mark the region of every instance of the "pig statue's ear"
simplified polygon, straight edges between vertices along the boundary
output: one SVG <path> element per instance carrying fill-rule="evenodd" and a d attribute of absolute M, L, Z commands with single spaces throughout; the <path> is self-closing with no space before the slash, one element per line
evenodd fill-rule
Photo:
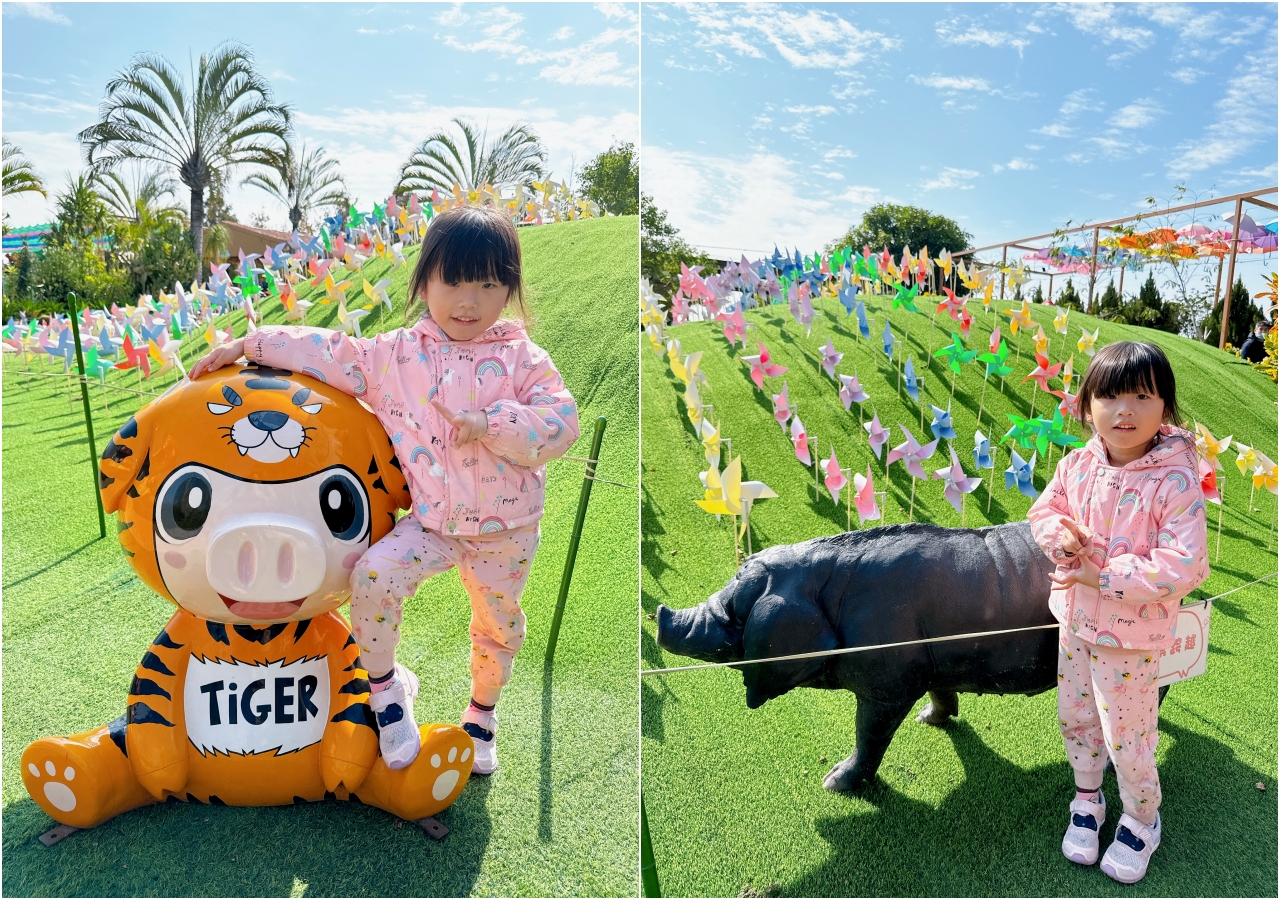
<path fill-rule="evenodd" d="M 743 630 L 743 659 L 757 659 L 829 650 L 837 648 L 836 635 L 828 619 L 813 600 L 802 595 L 785 598 L 774 594 L 766 594 L 755 602 Z M 825 657 L 788 662 L 751 665 L 742 668 L 748 707 L 753 709 L 814 677 L 826 662 Z"/>

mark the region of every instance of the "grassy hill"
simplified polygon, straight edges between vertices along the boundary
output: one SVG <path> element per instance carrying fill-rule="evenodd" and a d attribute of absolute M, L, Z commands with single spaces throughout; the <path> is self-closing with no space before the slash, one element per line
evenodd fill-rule
<path fill-rule="evenodd" d="M 606 895 L 634 893 L 637 852 L 637 760 L 634 614 L 637 529 L 635 492 L 603 483 L 594 488 L 553 671 L 541 663 L 583 475 L 581 463 L 550 462 L 542 542 L 523 601 L 529 620 L 528 637 L 501 705 L 501 771 L 490 779 L 476 778 L 441 819 L 453 832 L 441 844 L 377 809 L 334 802 L 287 808 L 244 809 L 167 805 L 136 810 L 46 850 L 35 838 L 52 824 L 27 796 L 17 771 L 21 750 L 39 735 L 75 733 L 118 717 L 137 661 L 173 611 L 135 578 L 113 536 L 99 540 L 78 390 L 58 379 L 16 376 L 17 361 L 6 357 L 3 421 L 4 702 L 3 715 L 3 889 L 11 895 L 241 896 Z M 582 221 L 520 230 L 535 319 L 532 337 L 551 353 L 579 404 L 584 435 L 570 455 L 586 456 L 595 417 L 608 416 L 599 476 L 635 485 L 638 435 L 636 381 L 637 220 L 633 217 Z M 469 697 L 469 607 L 455 572 L 427 582 L 406 605 L 399 659 L 419 673 L 423 690 L 415 708 L 420 721 L 457 721 Z M 363 272 L 370 281 L 391 276 L 395 312 L 375 311 L 363 321 L 365 334 L 401 325 L 408 270 L 375 260 Z M 93 388 L 98 448 L 147 398 L 108 391 L 109 415 Z M 318 305 L 307 316 L 310 325 L 336 326 L 336 307 Z M 187 367 L 206 350 L 202 335 L 183 342 Z M 112 372 L 111 383 L 137 388 L 135 372 Z M 352 305 L 365 303 L 358 275 L 347 295 Z M 237 312 L 221 321 L 243 336 L 243 315 Z M 266 321 L 283 321 L 279 304 L 267 302 Z M 166 375 L 141 387 L 160 391 L 172 381 Z M 312 287 L 302 295 L 315 300 L 324 293 Z"/>
<path fill-rule="evenodd" d="M 735 895 L 748 883 L 760 891 L 775 883 L 783 896 L 925 895 L 1094 896 L 1116 894 L 1117 885 L 1097 870 L 1067 863 L 1058 849 L 1073 784 L 1056 723 L 1054 691 L 1031 698 L 963 695 L 958 720 L 943 730 L 905 720 L 887 753 L 876 784 L 857 798 L 830 794 L 820 784 L 828 768 L 852 752 L 855 697 L 847 692 L 801 689 L 748 712 L 739 674 L 725 669 L 642 679 L 642 785 L 659 876 L 666 896 Z M 877 490 L 887 490 L 886 523 L 907 521 L 912 479 L 898 464 L 889 472 L 873 457 L 855 408 L 846 414 L 835 383 L 820 370 L 821 348 L 829 336 L 845 355 L 838 372 L 858 375 L 883 425 L 894 432 L 888 448 L 903 442 L 899 422 L 924 443 L 932 416 L 897 390 L 897 368 L 886 361 L 879 341 L 886 317 L 925 380 L 921 403 L 952 408 L 957 454 L 969 475 L 975 474 L 972 450 L 985 368 L 966 365 L 950 400 L 951 373 L 942 359 L 925 368 L 926 354 L 951 340 L 945 313 L 931 326 L 932 302 L 919 303 L 925 314 L 888 313 L 889 297 L 866 297 L 873 338 L 866 342 L 834 298 L 823 298 L 810 337 L 781 305 L 748 312 L 750 347 L 731 350 L 717 323 L 696 323 L 667 329 L 687 354 L 702 349 L 703 397 L 743 462 L 744 477 L 765 481 L 780 497 L 755 504 L 751 519 L 755 549 L 844 531 L 847 513 L 823 490 L 815 500 L 814 471 L 801 466 L 774 419 L 769 396 L 756 390 L 738 356 L 762 340 L 788 372 L 766 387 L 789 385 L 790 398 L 825 458 L 833 444 L 842 465 L 873 472 Z M 1158 895 L 1274 895 L 1277 888 L 1276 583 L 1249 587 L 1214 603 L 1208 673 L 1173 687 L 1162 709 L 1158 758 L 1164 791 L 1165 840 L 1135 893 Z M 642 605 L 648 615 L 661 603 L 678 608 L 694 605 L 722 586 L 736 569 L 733 533 L 695 505 L 705 459 L 683 409 L 682 385 L 646 343 L 642 356 Z M 1098 346 L 1121 339 L 1151 340 L 1163 347 L 1173 363 L 1183 412 L 1221 437 L 1231 434 L 1276 459 L 1276 384 L 1215 348 L 1147 329 L 1109 324 L 1072 312 L 1069 339 L 1073 351 L 1082 329 L 1101 328 Z M 1228 455 L 1220 557 L 1202 595 L 1214 595 L 1276 571 L 1275 496 L 1260 490 L 1249 510 L 1250 484 L 1235 468 L 1235 450 Z M 1030 413 L 1035 328 L 1009 342 L 1015 373 L 986 387 L 982 430 L 996 442 L 1010 428 L 1006 413 Z M 999 451 L 988 516 L 990 469 L 966 506 L 966 526 L 1021 520 L 1032 501 L 1003 487 L 1008 450 Z M 960 519 L 935 480 L 916 484 L 915 519 L 958 527 Z M 652 669 L 690 663 L 657 648 L 652 620 L 642 619 L 642 665 Z M 992 318 L 977 304 L 969 348 L 985 350 L 993 327 L 1008 317 Z M 1052 356 L 1063 359 L 1063 337 L 1053 330 L 1054 308 L 1036 307 L 1032 315 L 1052 338 Z M 945 440 L 924 467 L 931 472 L 949 463 Z M 1042 489 L 1049 471 L 1041 459 L 1034 483 Z M 1211 554 L 1218 508 L 1209 506 Z M 1051 409 L 1043 393 L 1036 400 L 1037 415 Z M 1077 352 L 1075 370 L 1082 375 L 1089 358 Z M 1118 810 L 1114 775 L 1105 789 Z M 1111 839 L 1118 812 L 1103 831 Z"/>

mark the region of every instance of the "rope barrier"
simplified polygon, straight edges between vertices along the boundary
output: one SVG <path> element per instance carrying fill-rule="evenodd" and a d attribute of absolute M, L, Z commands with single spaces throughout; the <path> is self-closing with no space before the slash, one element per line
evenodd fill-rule
<path fill-rule="evenodd" d="M 1045 625 L 952 635 L 876 645 L 869 645 L 765 658 L 722 663 L 711 663 L 640 671 L 641 677 L 688 671 L 810 659 L 941 642 L 955 640 L 975 639 L 992 636 L 1039 630 L 1058 629 L 1060 624 L 1056 622 Z M 1272 573 L 1264 577 L 1203 600 L 1196 601 L 1196 604 L 1211 602 L 1245 588 L 1276 577 L 1277 573 Z"/>
<path fill-rule="evenodd" d="M 156 392 L 141 391 L 93 381 L 87 377 L 83 378 L 74 374 L 41 373 L 20 371 L 12 371 L 7 374 L 60 378 L 68 381 L 92 385 L 96 384 L 107 389 L 126 392 L 139 395 L 158 397 L 163 395 Z"/>

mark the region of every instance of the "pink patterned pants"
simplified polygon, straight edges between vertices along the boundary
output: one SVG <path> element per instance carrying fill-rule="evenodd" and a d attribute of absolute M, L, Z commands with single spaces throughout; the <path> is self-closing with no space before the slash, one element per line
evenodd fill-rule
<path fill-rule="evenodd" d="M 403 516 L 391 532 L 368 549 L 352 571 L 351 622 L 364 667 L 375 676 L 392 669 L 399 640 L 403 599 L 413 595 L 422 581 L 456 566 L 473 611 L 470 626 L 473 697 L 483 704 L 494 704 L 511 675 L 512 660 L 525 639 L 526 619 L 519 603 L 539 540 L 538 523 L 479 538 L 452 537 L 424 529 L 412 515 Z"/>
<path fill-rule="evenodd" d="M 1162 798 L 1155 757 L 1158 740 L 1158 651 L 1107 648 L 1085 642 L 1065 629 L 1060 629 L 1058 680 L 1058 715 L 1066 749 L 1079 788 L 1089 790 L 1101 786 L 1108 755 L 1114 762 L 1124 811 L 1147 824 L 1154 823 Z"/>

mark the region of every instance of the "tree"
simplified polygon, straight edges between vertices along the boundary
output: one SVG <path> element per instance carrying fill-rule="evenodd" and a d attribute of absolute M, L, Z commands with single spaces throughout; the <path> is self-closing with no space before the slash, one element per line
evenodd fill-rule
<path fill-rule="evenodd" d="M 95 238 L 104 242 L 115 236 L 109 233 L 107 209 L 97 192 L 95 178 L 90 174 L 83 173 L 73 178 L 69 174 L 66 188 L 56 196 L 57 217 L 46 240 L 48 246 L 56 248 L 67 247 L 86 248 L 92 252 L 95 248 Z"/>
<path fill-rule="evenodd" d="M 703 274 L 713 274 L 719 272 L 719 265 L 709 257 L 694 248 L 681 238 L 677 229 L 667 221 L 666 213 L 658 207 L 649 195 L 642 195 L 640 207 L 641 231 L 641 275 L 648 279 L 654 290 L 668 296 L 674 293 L 679 283 L 681 262 L 690 267 L 697 265 L 703 266 Z"/>
<path fill-rule="evenodd" d="M 633 143 L 627 142 L 610 147 L 586 164 L 580 174 L 580 184 L 585 195 L 607 212 L 617 215 L 636 215 L 639 211 L 639 167 L 635 155 Z"/>
<path fill-rule="evenodd" d="M 346 197 L 336 158 L 324 159 L 324 148 L 318 147 L 308 153 L 305 143 L 297 149 L 291 140 L 287 140 L 283 153 L 276 155 L 269 170 L 253 174 L 244 180 L 243 185 L 259 187 L 287 208 L 292 228 L 297 231 L 303 222 L 317 207 L 334 204 Z"/>
<path fill-rule="evenodd" d="M 1057 305 L 1081 311 L 1083 308 L 1080 296 L 1074 287 L 1073 280 L 1069 278 L 1066 285 L 1061 291 L 1058 296 Z"/>
<path fill-rule="evenodd" d="M 416 190 L 451 192 L 455 183 L 465 192 L 475 191 L 486 183 L 499 190 L 530 184 L 545 177 L 546 152 L 536 134 L 528 124 L 520 122 L 513 124 L 492 144 L 488 143 L 487 132 L 478 132 L 474 124 L 463 118 L 451 120 L 461 133 L 460 141 L 443 129 L 430 135 L 415 148 L 401 168 L 395 194 Z"/>
<path fill-rule="evenodd" d="M 1030 300 L 1031 304 L 1044 304 L 1045 299 L 1041 285 L 1037 283 L 1035 291 Z"/>
<path fill-rule="evenodd" d="M 1120 311 L 1123 300 L 1116 287 L 1114 280 L 1111 280 L 1099 300 L 1097 314 L 1100 318 L 1107 319 L 1115 318 Z"/>
<path fill-rule="evenodd" d="M 36 192 L 47 197 L 45 187 L 40 177 L 35 171 L 33 163 L 26 159 L 20 148 L 4 138 L 2 151 L 3 155 L 2 188 L 4 197 L 29 192 Z"/>
<path fill-rule="evenodd" d="M 212 183 L 213 173 L 249 165 L 270 165 L 289 128 L 290 108 L 272 102 L 271 86 L 255 70 L 251 50 L 231 41 L 200 57 L 193 84 L 188 84 L 177 69 L 159 54 L 145 53 L 135 56 L 129 67 L 108 82 L 99 122 L 79 134 L 88 161 L 96 173 L 111 170 L 126 160 L 148 160 L 173 169 L 190 192 L 190 223 L 205 222 L 204 192 Z M 191 227 L 195 260 L 201 260 L 203 244 L 203 227 Z"/>
<path fill-rule="evenodd" d="M 214 172 L 209 185 L 209 195 L 206 203 L 204 225 L 210 229 L 219 227 L 226 222 L 238 223 L 238 219 L 226 198 L 227 180 L 223 172 Z"/>
<path fill-rule="evenodd" d="M 881 203 L 873 206 L 864 213 L 860 223 L 850 228 L 844 236 L 828 247 L 828 251 L 849 247 L 861 252 L 864 245 L 878 251 L 886 248 L 896 256 L 908 246 L 916 252 L 927 245 L 932 256 L 944 249 L 954 252 L 966 249 L 971 245 L 972 235 L 962 230 L 954 220 L 918 207 Z"/>
<path fill-rule="evenodd" d="M 1231 306 L 1226 338 L 1229 345 L 1238 349 L 1252 330 L 1260 316 L 1258 308 L 1254 305 L 1242 280 L 1238 278 L 1231 292 Z M 1202 325 L 1201 334 L 1201 341 L 1216 346 L 1220 338 L 1224 296 L 1214 307 L 1212 312 Z"/>
<path fill-rule="evenodd" d="M 180 208 L 165 199 L 176 196 L 177 184 L 163 171 L 149 168 L 135 171 L 131 184 L 120 173 L 113 171 L 100 174 L 94 180 L 95 190 L 109 213 L 143 230 L 161 222 L 177 221 L 185 225 L 185 214 Z"/>

